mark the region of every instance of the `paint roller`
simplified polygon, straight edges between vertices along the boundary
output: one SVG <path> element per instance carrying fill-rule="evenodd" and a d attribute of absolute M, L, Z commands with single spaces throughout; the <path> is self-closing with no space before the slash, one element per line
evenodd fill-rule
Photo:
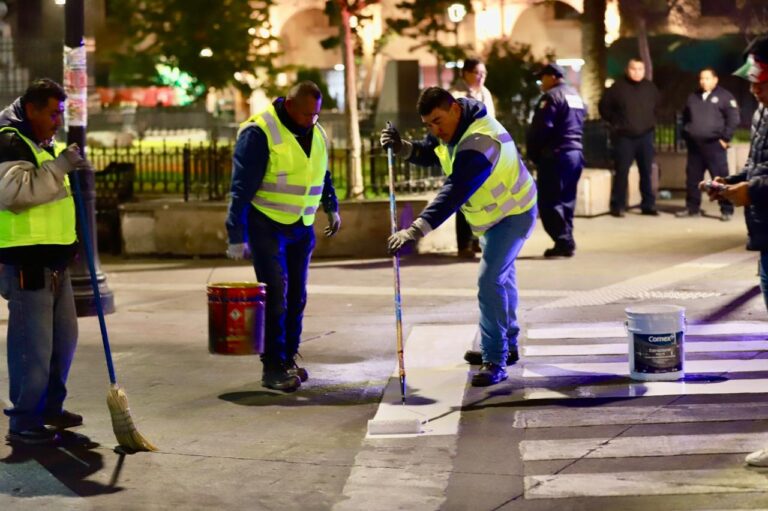
<path fill-rule="evenodd" d="M 396 342 L 401 400 L 404 406 L 406 401 L 406 385 L 402 328 L 401 298 L 399 268 L 399 255 L 394 253 L 393 258 L 396 332 Z M 416 417 L 409 419 L 373 419 L 368 421 L 368 435 L 418 434 L 422 432 L 422 421 Z M 391 233 L 394 234 L 397 230 L 396 203 L 394 189 L 394 158 L 391 145 L 386 147 L 387 153 Z M 388 122 L 387 127 L 393 126 Z"/>

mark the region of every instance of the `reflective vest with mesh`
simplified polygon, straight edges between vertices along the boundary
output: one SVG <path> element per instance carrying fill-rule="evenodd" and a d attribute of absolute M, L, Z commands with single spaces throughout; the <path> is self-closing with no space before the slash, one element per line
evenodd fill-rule
<path fill-rule="evenodd" d="M 499 144 L 500 153 L 490 175 L 482 185 L 461 208 L 473 232 L 480 236 L 507 216 L 520 214 L 531 209 L 536 204 L 537 194 L 534 180 L 520 160 L 514 142 L 504 127 L 496 120 L 487 115 L 474 121 L 468 128 L 455 147 L 453 153 L 449 152 L 448 146 L 442 142 L 435 150 L 445 175 L 451 175 L 456 154 L 464 147 L 471 148 L 471 136 L 475 134 L 487 135 Z"/>
<path fill-rule="evenodd" d="M 305 226 L 312 225 L 321 199 L 328 162 L 328 146 L 327 137 L 322 127 L 317 123 L 314 128 L 310 153 L 308 157 L 298 142 L 295 135 L 281 123 L 273 105 L 266 110 L 242 123 L 240 132 L 249 126 L 256 125 L 266 134 L 269 150 L 269 160 L 263 181 L 252 201 L 254 207 L 269 218 L 282 224 L 292 224 L 301 219 Z"/>
<path fill-rule="evenodd" d="M 51 202 L 36 206 L 17 214 L 7 211 L 0 211 L 0 248 L 4 248 L 35 245 L 69 245 L 75 242 L 76 238 L 75 207 L 71 193 L 69 179 L 65 175 L 64 184 L 67 193 L 66 197 Z M 14 128 L 6 127 L 0 129 L 0 133 L 11 131 L 17 134 L 31 149 L 35 158 L 35 164 L 39 168 L 44 162 L 55 159 L 52 155 Z"/>

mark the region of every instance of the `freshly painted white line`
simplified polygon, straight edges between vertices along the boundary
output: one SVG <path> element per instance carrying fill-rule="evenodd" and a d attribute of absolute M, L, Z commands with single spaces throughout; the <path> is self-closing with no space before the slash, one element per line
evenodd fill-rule
<path fill-rule="evenodd" d="M 522 351 L 523 357 L 556 356 L 577 356 L 600 355 L 628 355 L 628 343 L 578 344 L 535 345 L 523 346 Z M 685 342 L 685 353 L 734 352 L 768 351 L 768 341 L 759 340 L 751 341 L 733 341 L 725 340 L 721 342 Z"/>
<path fill-rule="evenodd" d="M 527 339 L 581 339 L 610 338 L 627 337 L 627 332 L 623 322 L 598 322 L 594 323 L 573 323 L 541 325 L 534 327 L 529 327 L 526 334 Z M 768 322 L 737 322 L 724 322 L 713 324 L 688 324 L 685 336 L 731 335 L 762 334 L 768 335 Z"/>
<path fill-rule="evenodd" d="M 513 424 L 515 428 L 541 428 L 574 427 L 601 425 L 644 424 L 656 424 L 753 420 L 761 420 L 768 419 L 768 402 L 748 402 L 742 403 L 691 404 L 660 406 L 590 407 L 529 410 L 520 410 L 515 412 L 515 419 Z"/>
<path fill-rule="evenodd" d="M 575 292 L 564 298 L 540 305 L 535 309 L 547 309 L 603 305 L 669 285 L 677 281 L 690 279 L 705 275 L 716 269 L 746 260 L 755 258 L 754 254 L 744 251 L 742 247 L 735 247 L 716 254 L 712 254 L 653 272 L 642 274 L 618 283 L 587 291 Z"/>
<path fill-rule="evenodd" d="M 526 499 L 623 496 L 666 495 L 735 493 L 763 492 L 768 491 L 768 481 L 764 474 L 742 469 L 732 470 L 687 470 L 565 474 L 528 476 L 524 482 Z"/>
<path fill-rule="evenodd" d="M 551 388 L 528 388 L 523 391 L 523 399 L 528 400 L 556 399 L 622 398 L 679 395 L 745 394 L 768 393 L 768 379 L 735 379 L 716 382 L 701 382 L 693 383 L 656 381 L 658 382 L 629 383 L 613 385 L 569 386 L 559 390 Z"/>
<path fill-rule="evenodd" d="M 376 439 L 395 437 L 399 438 L 428 435 L 453 435 L 457 434 L 464 391 L 466 387 L 468 367 L 463 361 L 463 352 L 471 348 L 477 329 L 477 325 L 420 325 L 413 328 L 405 344 L 405 351 L 404 355 L 407 389 L 406 405 L 401 403 L 398 372 L 396 368 L 386 388 L 380 405 L 373 420 L 392 420 L 417 418 L 430 421 L 424 425 L 424 432 L 420 435 L 368 435 L 367 438 Z M 393 339 L 392 344 L 393 358 L 395 358 L 395 344 Z"/>
<path fill-rule="evenodd" d="M 525 364 L 523 368 L 523 377 L 529 378 L 550 377 L 567 377 L 591 375 L 616 375 L 625 376 L 629 374 L 628 362 L 608 362 L 606 363 L 545 363 Z M 697 360 L 685 362 L 685 372 L 689 374 L 704 373 L 730 373 L 768 371 L 768 359 L 727 360 L 720 359 L 716 360 Z"/>
<path fill-rule="evenodd" d="M 768 433 L 749 433 L 698 435 L 678 435 L 642 437 L 613 437 L 546 440 L 532 440 L 519 442 L 523 461 L 559 460 L 564 459 L 579 459 L 670 456 L 731 453 L 748 453 L 765 447 L 768 443 Z"/>

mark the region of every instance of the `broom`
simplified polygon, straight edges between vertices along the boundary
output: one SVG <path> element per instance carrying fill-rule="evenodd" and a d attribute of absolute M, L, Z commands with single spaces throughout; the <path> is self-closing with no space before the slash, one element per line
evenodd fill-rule
<path fill-rule="evenodd" d="M 114 368 L 98 283 L 96 273 L 91 241 L 89 231 L 89 225 L 84 206 L 77 169 L 70 174 L 73 178 L 74 193 L 81 225 L 81 233 L 85 247 L 86 258 L 97 311 L 110 382 L 110 386 L 107 396 L 107 404 L 110 412 L 113 429 L 119 446 L 132 452 L 145 451 L 157 451 L 156 447 L 143 437 L 137 430 L 131 417 L 126 393 L 118 386 Z"/>

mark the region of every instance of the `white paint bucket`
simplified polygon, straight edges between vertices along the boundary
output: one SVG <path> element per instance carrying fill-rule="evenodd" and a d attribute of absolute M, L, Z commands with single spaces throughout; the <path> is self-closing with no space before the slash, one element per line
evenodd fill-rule
<path fill-rule="evenodd" d="M 629 369 L 631 379 L 646 381 L 668 381 L 677 380 L 684 377 L 684 351 L 685 307 L 673 305 L 641 305 L 626 308 L 629 351 Z"/>

